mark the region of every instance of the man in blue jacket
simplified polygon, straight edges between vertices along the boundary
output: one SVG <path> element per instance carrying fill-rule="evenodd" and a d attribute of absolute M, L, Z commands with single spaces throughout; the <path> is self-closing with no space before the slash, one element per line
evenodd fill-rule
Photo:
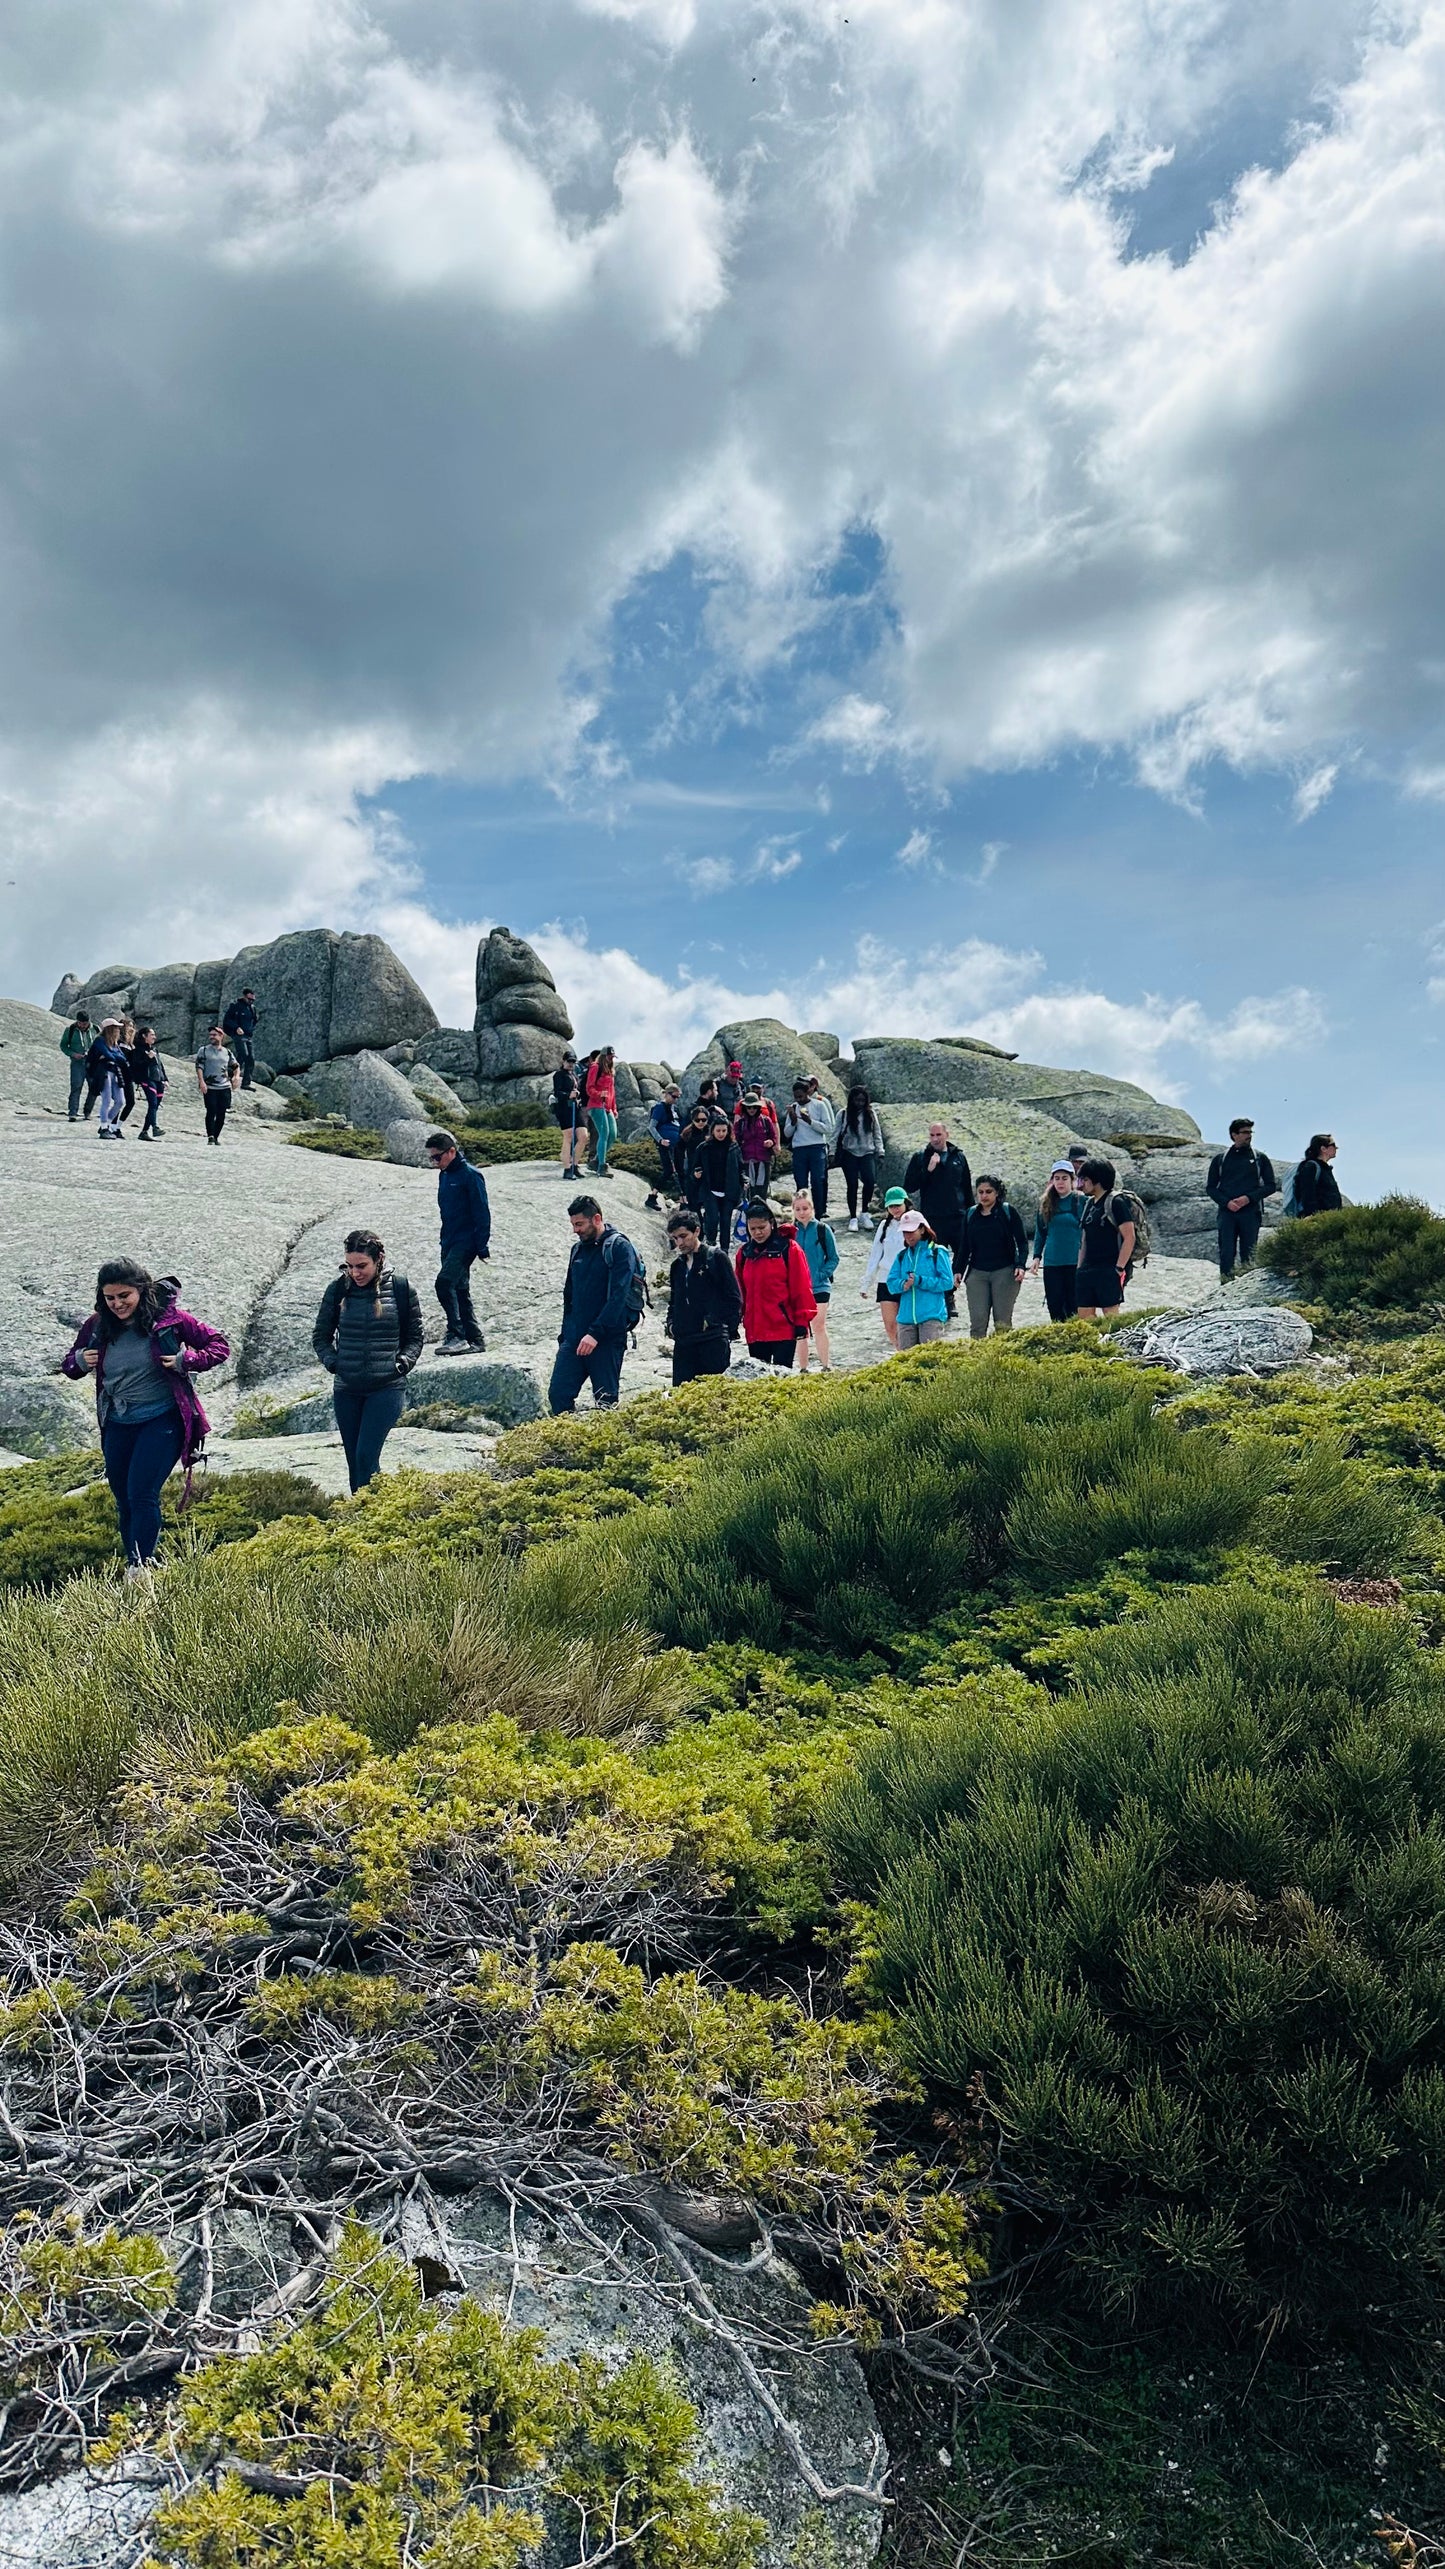
<path fill-rule="evenodd" d="M 583 1383 L 590 1378 L 596 1407 L 616 1406 L 627 1336 L 640 1316 L 642 1297 L 642 1263 L 632 1243 L 605 1220 L 598 1202 L 589 1195 L 578 1195 L 568 1207 L 575 1240 L 564 1283 L 562 1326 L 549 1389 L 549 1405 L 553 1414 L 573 1410 Z"/>
<path fill-rule="evenodd" d="M 431 1166 L 437 1170 L 441 1265 L 434 1286 L 446 1320 L 446 1335 L 438 1352 L 445 1357 L 482 1350 L 486 1343 L 472 1303 L 469 1280 L 472 1261 L 488 1259 L 491 1221 L 487 1190 L 482 1174 L 465 1160 L 454 1136 L 443 1129 L 427 1136 L 426 1149 Z"/>

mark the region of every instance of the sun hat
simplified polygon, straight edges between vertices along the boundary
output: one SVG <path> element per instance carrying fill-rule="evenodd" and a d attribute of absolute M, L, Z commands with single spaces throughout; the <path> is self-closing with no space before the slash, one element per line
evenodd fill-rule
<path fill-rule="evenodd" d="M 900 1187 L 895 1187 L 887 1190 L 884 1200 L 885 1209 L 907 1205 L 906 1191 Z"/>

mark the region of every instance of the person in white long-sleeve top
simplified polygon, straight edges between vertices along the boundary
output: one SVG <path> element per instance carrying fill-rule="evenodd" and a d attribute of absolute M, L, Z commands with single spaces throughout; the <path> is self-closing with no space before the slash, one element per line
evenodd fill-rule
<path fill-rule="evenodd" d="M 908 1199 L 903 1188 L 895 1187 L 885 1192 L 884 1214 L 876 1229 L 865 1270 L 859 1298 L 868 1299 L 871 1293 L 877 1300 L 885 1332 L 891 1346 L 897 1347 L 898 1300 L 890 1294 L 888 1281 L 894 1262 L 905 1243 L 901 1217 L 908 1210 Z"/>

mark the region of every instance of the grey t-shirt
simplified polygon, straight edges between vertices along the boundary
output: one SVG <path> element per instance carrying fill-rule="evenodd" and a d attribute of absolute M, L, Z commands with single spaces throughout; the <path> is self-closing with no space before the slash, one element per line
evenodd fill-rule
<path fill-rule="evenodd" d="M 206 1086 L 214 1088 L 230 1086 L 232 1071 L 237 1067 L 235 1057 L 227 1047 L 207 1044 L 195 1054 L 195 1063 Z"/>
<path fill-rule="evenodd" d="M 153 1362 L 149 1338 L 130 1324 L 119 1331 L 105 1350 L 103 1388 L 108 1411 L 128 1422 L 147 1416 L 162 1415 L 173 1405 L 174 1394 L 165 1376 Z"/>

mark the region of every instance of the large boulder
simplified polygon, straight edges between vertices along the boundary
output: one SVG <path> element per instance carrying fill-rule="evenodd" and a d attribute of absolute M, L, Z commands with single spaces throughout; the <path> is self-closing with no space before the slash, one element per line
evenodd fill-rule
<path fill-rule="evenodd" d="M 415 1061 L 431 1066 L 453 1085 L 462 1077 L 475 1080 L 476 1074 L 476 1037 L 474 1029 L 440 1027 L 419 1040 L 415 1049 Z"/>
<path fill-rule="evenodd" d="M 835 1063 L 839 1058 L 842 1050 L 840 1039 L 831 1032 L 815 1030 L 811 1031 L 804 1030 L 801 1041 L 822 1060 Z"/>
<path fill-rule="evenodd" d="M 45 1377 L 0 1376 L 0 1447 L 37 1459 L 92 1446 L 96 1440 L 95 1398 L 83 1387 L 57 1375 Z"/>
<path fill-rule="evenodd" d="M 1065 1154 L 1076 1136 L 1058 1121 L 1036 1109 L 1004 1101 L 984 1100 L 961 1106 L 949 1100 L 920 1105 L 880 1104 L 877 1110 L 886 1145 L 882 1184 L 902 1185 L 904 1170 L 912 1154 L 926 1146 L 929 1124 L 938 1119 L 947 1125 L 952 1140 L 964 1150 L 974 1176 L 985 1173 L 1001 1176 L 1027 1220 L 1029 1206 L 1042 1193 L 1053 1161 Z M 1116 1163 L 1123 1173 L 1128 1165 L 1119 1159 Z"/>
<path fill-rule="evenodd" d="M 326 1050 L 333 1055 L 366 1050 L 380 1052 L 393 1043 L 424 1037 L 438 1030 L 437 1015 L 417 983 L 383 939 L 373 934 L 343 934 L 335 946 Z M 258 1003 L 265 1005 L 258 982 Z"/>
<path fill-rule="evenodd" d="M 551 1073 L 500 1079 L 479 1080 L 472 1086 L 472 1099 L 479 1117 L 484 1118 L 489 1108 L 522 1104 L 550 1105 L 552 1094 Z M 465 1098 L 467 1090 L 464 1084 L 459 1091 Z"/>
<path fill-rule="evenodd" d="M 72 1018 L 84 997 L 84 984 L 75 974 L 67 972 L 60 980 L 50 1003 L 50 1012 L 66 1019 Z"/>
<path fill-rule="evenodd" d="M 543 1415 L 543 1402 L 536 1378 L 526 1366 L 501 1361 L 484 1354 L 441 1359 L 428 1352 L 406 1380 L 406 1402 L 408 1409 L 440 1401 L 481 1412 L 508 1427 L 532 1422 Z"/>
<path fill-rule="evenodd" d="M 497 1026 L 512 1024 L 529 1025 L 556 1035 L 565 1041 L 571 1040 L 574 1031 L 564 1000 L 551 984 L 538 981 L 504 986 L 495 993 L 489 1003 L 490 1022 Z"/>
<path fill-rule="evenodd" d="M 477 1029 L 477 1075 L 481 1084 L 503 1082 L 522 1077 L 546 1077 L 550 1094 L 550 1078 L 562 1055 L 561 1038 L 525 1025 L 493 1026 L 483 1023 Z"/>
<path fill-rule="evenodd" d="M 179 963 L 150 970 L 141 975 L 135 989 L 134 1012 L 138 1024 L 151 1023 L 155 1028 L 158 1044 L 163 1053 L 193 1051 L 196 966 L 192 963 Z"/>
<path fill-rule="evenodd" d="M 1199 1141 L 1199 1126 L 1185 1110 L 1160 1103 L 1136 1084 L 1085 1073 L 1039 1071 L 1035 1066 L 1018 1064 L 1028 1084 L 1017 1092 L 1024 1102 L 1041 1107 L 1081 1133 L 1144 1147 L 1170 1141 Z"/>
<path fill-rule="evenodd" d="M 85 1002 L 94 1026 L 101 1026 L 109 1019 L 123 1019 L 131 1010 L 134 986 L 122 986 L 94 993 L 86 993 Z"/>
<path fill-rule="evenodd" d="M 83 989 L 88 999 L 94 996 L 109 995 L 120 992 L 130 995 L 142 976 L 138 968 L 125 965 L 101 967 L 86 978 Z"/>
<path fill-rule="evenodd" d="M 1313 1334 L 1307 1322 L 1292 1308 L 1239 1305 L 1226 1310 L 1200 1310 L 1163 1315 L 1115 1335 L 1110 1347 L 1142 1364 L 1157 1366 L 1201 1380 L 1222 1379 L 1232 1375 L 1268 1376 L 1297 1367 L 1313 1347 Z"/>
<path fill-rule="evenodd" d="M 781 1111 L 789 1100 L 794 1080 L 800 1076 L 815 1076 L 823 1093 L 838 1107 L 845 1102 L 846 1088 L 833 1067 L 810 1047 L 803 1036 L 776 1019 L 738 1021 L 718 1028 L 709 1044 L 691 1059 L 681 1077 L 684 1106 L 691 1103 L 703 1078 L 724 1076 L 729 1058 L 740 1059 L 748 1078 L 759 1082 Z"/>
<path fill-rule="evenodd" d="M 349 1102 L 346 1110 L 353 1127 L 384 1133 L 392 1124 L 417 1115 L 417 1095 L 401 1072 L 374 1052 L 363 1051 L 347 1058 L 344 1065 L 349 1072 Z M 331 1069 L 342 1069 L 342 1062 L 334 1062 Z"/>
<path fill-rule="evenodd" d="M 1024 1084 L 1014 1078 L 1014 1066 L 997 1056 L 987 1056 L 955 1045 L 911 1038 L 859 1038 L 854 1047 L 855 1076 L 869 1091 L 876 1104 L 960 1103 L 981 1098 L 1022 1096 Z"/>
<path fill-rule="evenodd" d="M 462 1099 L 437 1070 L 422 1061 L 402 1068 L 402 1075 L 429 1111 L 447 1121 L 465 1120 L 465 1110 Z"/>
<path fill-rule="evenodd" d="M 58 1050 L 66 1019 L 26 1002 L 0 999 L 0 1100 L 8 1104 L 65 1110 L 69 1087 L 69 1062 Z"/>
<path fill-rule="evenodd" d="M 429 1166 L 426 1145 L 429 1134 L 436 1129 L 436 1120 L 429 1117 L 424 1120 L 409 1118 L 394 1121 L 385 1127 L 386 1155 L 388 1161 L 401 1166 L 420 1168 Z"/>
<path fill-rule="evenodd" d="M 553 977 L 533 947 L 500 924 L 492 929 L 479 943 L 476 967 L 476 996 L 478 1015 L 490 1022 L 500 1022 L 493 1015 L 492 1003 L 501 992 L 532 986 L 555 989 Z"/>
<path fill-rule="evenodd" d="M 196 965 L 194 976 L 192 1032 L 189 1050 L 192 1054 L 202 1045 L 211 1026 L 216 1023 L 221 1013 L 221 998 L 228 966 L 227 959 L 211 959 Z"/>
<path fill-rule="evenodd" d="M 243 948 L 226 967 L 220 998 L 222 1012 L 247 986 L 256 989 L 261 1039 L 268 1058 L 280 1072 L 294 1072 L 328 1055 L 335 953 L 341 939 L 328 929 L 295 930 L 267 944 Z"/>

